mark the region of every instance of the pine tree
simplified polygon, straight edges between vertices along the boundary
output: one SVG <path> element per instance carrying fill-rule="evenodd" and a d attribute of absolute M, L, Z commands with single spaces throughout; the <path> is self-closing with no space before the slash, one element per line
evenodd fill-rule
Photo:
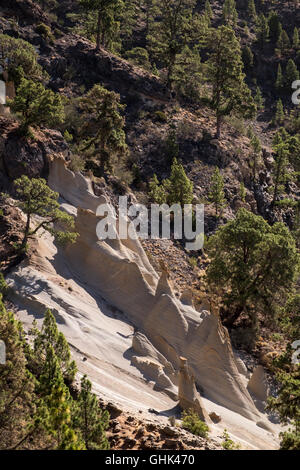
<path fill-rule="evenodd" d="M 68 389 L 64 383 L 62 374 L 60 368 L 59 360 L 55 353 L 53 347 L 49 344 L 47 348 L 46 355 L 41 374 L 39 390 L 47 407 L 48 413 L 48 418 L 47 425 L 48 431 L 54 438 L 56 442 L 55 448 L 59 450 L 80 450 L 84 449 L 84 445 L 78 437 L 72 428 L 71 415 L 72 400 Z"/>
<path fill-rule="evenodd" d="M 282 32 L 282 26 L 279 19 L 278 14 L 273 11 L 271 11 L 268 18 L 269 33 L 271 44 L 276 44 Z"/>
<path fill-rule="evenodd" d="M 106 171 L 112 171 L 113 167 L 113 159 L 119 159 L 127 157 L 128 151 L 124 129 L 125 121 L 120 113 L 124 110 L 124 105 L 120 105 L 120 96 L 113 92 L 109 91 L 100 85 L 95 85 L 79 102 L 79 107 L 81 111 L 81 118 L 82 122 L 81 133 L 84 139 L 80 149 L 89 156 L 99 159 L 101 175 Z"/>
<path fill-rule="evenodd" d="M 275 84 L 275 87 L 278 92 L 281 92 L 283 90 L 284 86 L 284 82 L 282 70 L 281 64 L 279 62 L 277 72 L 277 76 Z"/>
<path fill-rule="evenodd" d="M 263 13 L 261 13 L 258 18 L 257 22 L 256 31 L 257 41 L 261 49 L 264 49 L 265 46 L 268 41 L 270 31 L 268 22 L 266 18 Z"/>
<path fill-rule="evenodd" d="M 109 422 L 109 415 L 107 411 L 102 411 L 99 405 L 99 402 L 96 396 L 91 391 L 91 382 L 84 375 L 81 380 L 81 387 L 78 399 L 78 403 L 75 421 L 76 428 L 80 429 L 81 436 L 87 450 L 105 450 L 109 449 L 109 444 L 106 438 L 105 431 L 107 429 Z"/>
<path fill-rule="evenodd" d="M 223 19 L 225 23 L 233 27 L 235 27 L 237 23 L 238 18 L 238 14 L 236 8 L 236 4 L 235 0 L 225 0 L 223 7 Z"/>
<path fill-rule="evenodd" d="M 212 85 L 212 94 L 209 103 L 211 108 L 215 111 L 217 120 L 217 138 L 220 138 L 221 132 L 221 126 L 224 116 L 235 114 L 245 118 L 253 117 L 256 112 L 256 107 L 252 97 L 251 93 L 244 80 L 243 66 L 240 45 L 233 30 L 226 26 L 222 26 L 217 29 L 212 30 L 207 41 L 207 46 L 211 52 L 208 61 L 206 62 L 207 70 L 207 79 Z"/>
<path fill-rule="evenodd" d="M 205 13 L 210 20 L 213 16 L 213 12 L 211 7 L 210 2 L 209 0 L 206 0 L 205 5 Z"/>
<path fill-rule="evenodd" d="M 166 83 L 168 88 L 171 88 L 173 79 L 173 72 L 178 54 L 180 54 L 190 38 L 191 29 L 193 24 L 192 19 L 192 15 L 196 0 L 162 0 L 158 4 L 159 10 L 159 14 L 155 20 L 150 23 L 149 30 L 149 34 L 147 38 L 148 46 L 151 52 L 152 58 L 165 64 L 167 71 Z"/>
<path fill-rule="evenodd" d="M 276 109 L 275 117 L 274 119 L 274 123 L 277 125 L 281 125 L 283 122 L 285 118 L 285 115 L 282 101 L 280 98 L 277 102 Z"/>
<path fill-rule="evenodd" d="M 58 198 L 58 194 L 49 188 L 45 180 L 41 178 L 37 179 L 34 178 L 30 179 L 24 175 L 14 182 L 16 193 L 19 199 L 16 204 L 26 215 L 26 224 L 24 228 L 24 233 L 22 243 L 20 247 L 20 251 L 26 250 L 28 239 L 33 237 L 42 229 L 46 230 L 55 236 L 58 242 L 63 243 L 72 243 L 76 240 L 77 234 L 71 231 L 65 231 L 59 230 L 52 225 L 58 222 L 67 229 L 74 229 L 74 218 L 59 208 Z M 42 219 L 35 227 L 31 229 L 31 222 L 33 214 L 37 215 Z"/>
<path fill-rule="evenodd" d="M 296 51 L 299 47 L 299 32 L 297 27 L 294 28 L 293 39 L 293 47 Z"/>
<path fill-rule="evenodd" d="M 151 179 L 150 178 L 149 185 L 149 190 L 148 195 L 150 202 L 152 202 L 160 205 L 166 203 L 167 196 L 165 188 L 163 184 L 159 184 L 159 182 L 156 174 L 155 173 Z"/>
<path fill-rule="evenodd" d="M 154 17 L 156 16 L 159 11 L 159 7 L 156 0 L 139 0 L 141 8 L 143 6 L 142 10 L 144 10 L 144 16 L 142 15 L 143 20 L 144 18 L 146 28 L 145 29 L 145 36 L 147 39 L 149 32 L 150 26 L 152 22 Z"/>
<path fill-rule="evenodd" d="M 133 64 L 143 68 L 146 70 L 150 71 L 152 70 L 152 66 L 149 59 L 149 55 L 147 50 L 143 48 L 139 47 L 136 47 L 128 51 L 126 51 L 125 57 L 126 57 L 128 61 L 132 62 Z"/>
<path fill-rule="evenodd" d="M 247 314 L 254 330 L 257 325 L 260 315 L 273 317 L 278 311 L 278 301 L 284 302 L 291 292 L 296 278 L 299 265 L 299 257 L 294 239 L 284 223 L 276 223 L 271 226 L 262 218 L 242 208 L 237 212 L 236 217 L 218 230 L 209 240 L 205 248 L 211 261 L 207 271 L 207 283 L 212 293 L 222 298 L 221 318 L 226 326 L 232 327 L 242 314 Z"/>
<path fill-rule="evenodd" d="M 41 330 L 33 329 L 34 336 L 34 350 L 35 356 L 39 363 L 36 366 L 38 371 L 39 370 L 46 354 L 47 349 L 50 345 L 52 347 L 58 359 L 61 371 L 66 382 L 72 383 L 75 377 L 77 370 L 75 362 L 71 360 L 70 349 L 65 337 L 58 329 L 54 315 L 50 310 L 46 310 Z"/>
<path fill-rule="evenodd" d="M 239 194 L 240 198 L 243 203 L 245 202 L 246 194 L 246 190 L 245 186 L 243 182 L 241 182 L 240 185 L 240 189 Z"/>
<path fill-rule="evenodd" d="M 254 101 L 256 105 L 258 111 L 260 111 L 264 109 L 264 99 L 262 95 L 261 89 L 257 86 L 256 89 L 256 93 L 254 97 Z"/>
<path fill-rule="evenodd" d="M 175 158 L 178 158 L 179 152 L 178 137 L 177 139 L 176 129 L 171 127 L 167 135 L 167 137 L 164 143 L 163 148 L 166 161 L 170 166 Z"/>
<path fill-rule="evenodd" d="M 217 218 L 221 217 L 222 216 L 222 212 L 224 208 L 226 205 L 226 201 L 224 191 L 224 183 L 223 178 L 218 168 L 216 168 L 212 177 L 211 184 L 211 186 L 209 196 L 209 201 L 214 205 L 215 209 L 215 214 Z"/>
<path fill-rule="evenodd" d="M 281 424 L 291 424 L 293 428 L 280 434 L 281 440 L 280 450 L 300 450 L 300 366 L 295 365 L 290 372 L 281 371 L 275 376 L 280 386 L 277 396 L 269 398 L 268 403 L 268 408 L 276 412 L 279 416 Z"/>
<path fill-rule="evenodd" d="M 185 46 L 181 54 L 177 55 L 176 63 L 174 67 L 173 78 L 173 83 L 174 89 L 178 94 L 178 95 L 189 99 L 194 102 L 198 102 L 201 96 L 201 86 L 203 82 L 203 74 L 200 53 L 195 49 L 191 49 L 187 46 Z"/>
<path fill-rule="evenodd" d="M 250 18 L 255 21 L 257 17 L 256 7 L 255 5 L 255 1 L 253 0 L 249 0 L 248 5 L 248 13 Z"/>
<path fill-rule="evenodd" d="M 117 24 L 116 15 L 123 6 L 123 2 L 119 0 L 80 0 L 79 2 L 84 11 L 89 11 L 97 15 L 96 36 L 96 49 L 99 50 L 100 46 L 107 47 L 107 37 L 110 32 L 111 34 L 111 29 L 118 26 Z"/>
<path fill-rule="evenodd" d="M 26 429 L 24 431 L 24 422 L 29 426 L 33 423 L 35 408 L 32 402 L 34 397 L 35 383 L 34 379 L 26 368 L 26 358 L 24 352 L 22 339 L 24 336 L 21 324 L 17 321 L 12 313 L 7 311 L 2 300 L 2 295 L 0 295 L 0 338 L 4 343 L 6 348 L 5 357 L 5 364 L 0 364 L 0 450 L 7 450 L 17 448 L 19 442 L 25 443 L 30 436 L 32 437 L 33 432 L 29 435 Z"/>
<path fill-rule="evenodd" d="M 245 46 L 242 50 L 242 58 L 244 65 L 245 69 L 248 71 L 253 67 L 254 57 L 254 56 L 249 46 Z"/>
<path fill-rule="evenodd" d="M 47 73 L 42 68 L 38 63 L 38 57 L 35 48 L 29 43 L 21 39 L 17 39 L 7 35 L 0 34 L 0 64 L 2 71 L 7 72 L 9 81 L 13 81 L 17 89 L 20 85 L 21 78 L 29 79 L 33 81 L 46 81 L 49 77 Z"/>
<path fill-rule="evenodd" d="M 292 89 L 292 83 L 297 80 L 299 80 L 299 72 L 295 63 L 292 59 L 289 59 L 288 63 L 287 64 L 285 72 L 284 81 L 285 88 L 288 94 Z"/>
<path fill-rule="evenodd" d="M 188 178 L 182 165 L 178 163 L 176 158 L 174 158 L 171 169 L 171 174 L 169 179 L 165 181 L 165 184 L 168 192 L 167 197 L 167 203 L 170 205 L 180 203 L 182 208 L 186 204 L 191 204 L 193 199 L 193 184 Z"/>
<path fill-rule="evenodd" d="M 55 93 L 49 89 L 47 89 L 40 83 L 22 78 L 20 85 L 17 90 L 17 95 L 10 103 L 11 110 L 16 113 L 20 113 L 22 117 L 21 131 L 27 134 L 30 126 L 39 126 L 43 125 L 52 127 L 56 126 L 64 121 L 64 109 L 60 95 Z"/>
<path fill-rule="evenodd" d="M 287 32 L 284 30 L 283 29 L 276 44 L 276 52 L 277 50 L 279 54 L 284 55 L 288 52 L 291 47 L 291 44 Z"/>

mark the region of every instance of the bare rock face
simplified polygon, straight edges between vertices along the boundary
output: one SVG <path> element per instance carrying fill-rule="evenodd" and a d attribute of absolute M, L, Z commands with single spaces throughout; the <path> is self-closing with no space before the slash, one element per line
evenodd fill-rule
<path fill-rule="evenodd" d="M 206 412 L 202 403 L 200 395 L 196 388 L 194 378 L 189 371 L 187 365 L 187 361 L 185 357 L 180 357 L 181 365 L 180 363 L 179 378 L 178 394 L 179 400 L 179 404 L 182 409 L 187 410 L 191 409 L 195 411 L 199 416 L 201 420 L 207 423 L 211 421 L 207 412 Z"/>
<path fill-rule="evenodd" d="M 69 152 L 68 146 L 60 132 L 52 130 L 35 131 L 34 139 L 22 137 L 18 131 L 18 124 L 14 121 L 5 117 L 0 117 L 0 175 L 2 172 L 2 177 L 10 181 L 25 175 L 31 178 L 36 177 L 47 177 L 49 167 L 48 160 L 50 155 L 57 154 L 67 157 Z"/>
<path fill-rule="evenodd" d="M 180 299 L 183 304 L 188 305 L 192 307 L 194 307 L 193 297 L 191 289 L 186 289 L 182 294 Z"/>
<path fill-rule="evenodd" d="M 41 7 L 38 5 L 36 1 L 30 0 L 9 0 L 9 2 L 2 2 L 4 3 L 3 7 L 7 15 L 11 14 L 13 16 L 17 16 L 22 24 L 35 24 L 38 22 L 49 23 L 49 20 L 47 16 L 43 11 Z"/>
<path fill-rule="evenodd" d="M 268 387 L 266 375 L 263 366 L 259 365 L 255 368 L 255 369 L 249 381 L 247 386 L 248 390 L 260 400 L 265 402 L 268 396 Z"/>
<path fill-rule="evenodd" d="M 15 179 L 24 174 L 30 177 L 38 177 L 44 174 L 45 164 L 44 156 L 42 150 L 36 142 L 28 142 L 26 139 L 22 138 L 16 133 L 10 133 L 6 141 L 3 155 L 4 165 L 10 178 Z"/>
<path fill-rule="evenodd" d="M 144 334 L 138 332 L 133 335 L 132 347 L 134 354 L 131 359 L 133 365 L 134 365 L 140 370 L 147 380 L 153 381 L 155 382 L 154 389 L 163 391 L 174 400 L 177 400 L 177 379 L 175 371 L 171 363 L 167 361 L 165 357 L 155 348 Z"/>

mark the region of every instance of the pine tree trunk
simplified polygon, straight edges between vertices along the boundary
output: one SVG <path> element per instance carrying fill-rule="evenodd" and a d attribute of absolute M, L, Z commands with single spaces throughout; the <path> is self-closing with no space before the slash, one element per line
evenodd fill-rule
<path fill-rule="evenodd" d="M 30 228 L 30 214 L 27 214 L 27 218 L 26 225 L 24 233 L 24 236 L 21 244 L 20 249 L 22 252 L 25 248 L 28 240 L 28 236 Z"/>
<path fill-rule="evenodd" d="M 238 305 L 235 310 L 231 315 L 226 315 L 226 319 L 223 320 L 222 324 L 228 328 L 231 328 L 240 316 L 244 309 L 243 306 L 239 305 Z"/>

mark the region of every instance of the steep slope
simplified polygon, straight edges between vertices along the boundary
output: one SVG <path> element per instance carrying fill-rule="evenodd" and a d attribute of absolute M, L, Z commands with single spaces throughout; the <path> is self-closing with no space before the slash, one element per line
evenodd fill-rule
<path fill-rule="evenodd" d="M 73 348 L 75 357 L 80 358 L 80 372 L 88 372 L 99 392 L 136 410 L 155 406 L 165 414 L 176 406 L 180 356 L 186 357 L 192 374 L 201 393 L 208 401 L 206 407 L 210 409 L 220 406 L 231 411 L 224 412 L 228 422 L 237 423 L 236 413 L 245 417 L 238 420 L 252 429 L 249 442 L 256 446 L 256 432 L 265 436 L 264 446 L 272 446 L 267 433 L 254 424 L 271 429 L 256 407 L 246 387 L 247 383 L 246 377 L 240 374 L 241 367 L 236 361 L 232 351 L 229 337 L 216 316 L 203 308 L 198 312 L 191 306 L 178 300 L 173 293 L 164 274 L 159 279 L 144 253 L 139 241 L 124 242 L 118 239 L 107 242 L 97 240 L 96 225 L 99 220 L 95 214 L 96 207 L 106 199 L 93 195 L 90 182 L 81 175 L 69 171 L 60 157 L 54 157 L 50 163 L 49 184 L 60 192 L 64 209 L 76 215 L 76 230 L 80 234 L 76 243 L 63 250 L 56 248 L 49 236 L 44 236 L 37 242 L 33 256 L 10 273 L 7 280 L 11 290 L 10 298 L 18 307 L 19 315 L 28 326 L 34 317 L 41 318 L 46 307 L 52 309 L 61 328 Z M 137 350 L 132 349 L 136 328 L 145 334 L 149 341 L 148 356 L 136 359 Z"/>

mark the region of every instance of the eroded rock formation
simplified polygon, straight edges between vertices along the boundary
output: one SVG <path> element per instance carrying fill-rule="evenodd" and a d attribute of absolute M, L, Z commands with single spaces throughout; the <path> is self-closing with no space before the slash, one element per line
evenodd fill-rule
<path fill-rule="evenodd" d="M 194 377 L 189 372 L 186 358 L 180 356 L 179 382 L 178 390 L 179 404 L 182 409 L 187 410 L 193 409 L 198 414 L 202 421 L 208 423 L 211 421 L 204 407 L 199 393 L 196 388 Z"/>
<path fill-rule="evenodd" d="M 125 316 L 144 336 L 136 335 L 133 342 L 135 353 L 131 357 L 132 363 L 138 366 L 142 373 L 155 376 L 156 387 L 164 388 L 169 395 L 176 399 L 176 377 L 181 367 L 180 356 L 186 357 L 189 368 L 189 375 L 194 377 L 195 384 L 203 396 L 251 420 L 258 421 L 261 417 L 243 381 L 239 371 L 241 365 L 236 362 L 227 330 L 223 328 L 217 314 L 203 309 L 197 312 L 185 296 L 182 303 L 174 294 L 164 271 L 160 278 L 151 266 L 139 240 L 120 240 L 117 233 L 115 240 L 99 241 L 96 234 L 96 226 L 100 219 L 96 214 L 97 206 L 106 201 L 104 196 L 96 197 L 92 190 L 91 182 L 79 174 L 75 174 L 66 168 L 64 160 L 54 156 L 49 163 L 49 185 L 61 194 L 63 208 L 75 215 L 76 223 L 75 230 L 80 234 L 75 244 L 68 246 L 65 250 L 59 249 L 52 264 L 56 270 L 61 266 L 68 274 L 68 278 L 77 280 L 96 296 L 100 296 L 110 305 L 122 312 Z M 31 276 L 44 292 L 42 302 L 50 308 L 53 303 L 53 296 L 58 307 L 56 313 L 60 322 L 72 324 L 76 320 L 76 331 L 91 314 L 82 307 L 75 309 L 67 304 L 72 302 L 71 295 L 62 295 L 56 287 L 55 295 L 45 272 L 50 267 L 40 260 Z M 30 297 L 29 292 L 32 285 L 29 274 L 30 267 L 21 266 L 11 275 L 10 284 L 20 305 L 26 296 L 27 310 Z M 84 346 L 96 355 L 98 335 L 81 337 L 78 330 L 78 341 L 75 336 L 76 347 L 84 351 Z M 38 290 L 31 294 L 31 310 L 36 306 L 41 312 L 41 294 Z M 24 278 L 24 269 L 27 269 L 27 282 Z M 94 318 L 93 325 L 100 323 Z M 60 306 L 65 310 L 63 314 L 60 310 Z"/>

